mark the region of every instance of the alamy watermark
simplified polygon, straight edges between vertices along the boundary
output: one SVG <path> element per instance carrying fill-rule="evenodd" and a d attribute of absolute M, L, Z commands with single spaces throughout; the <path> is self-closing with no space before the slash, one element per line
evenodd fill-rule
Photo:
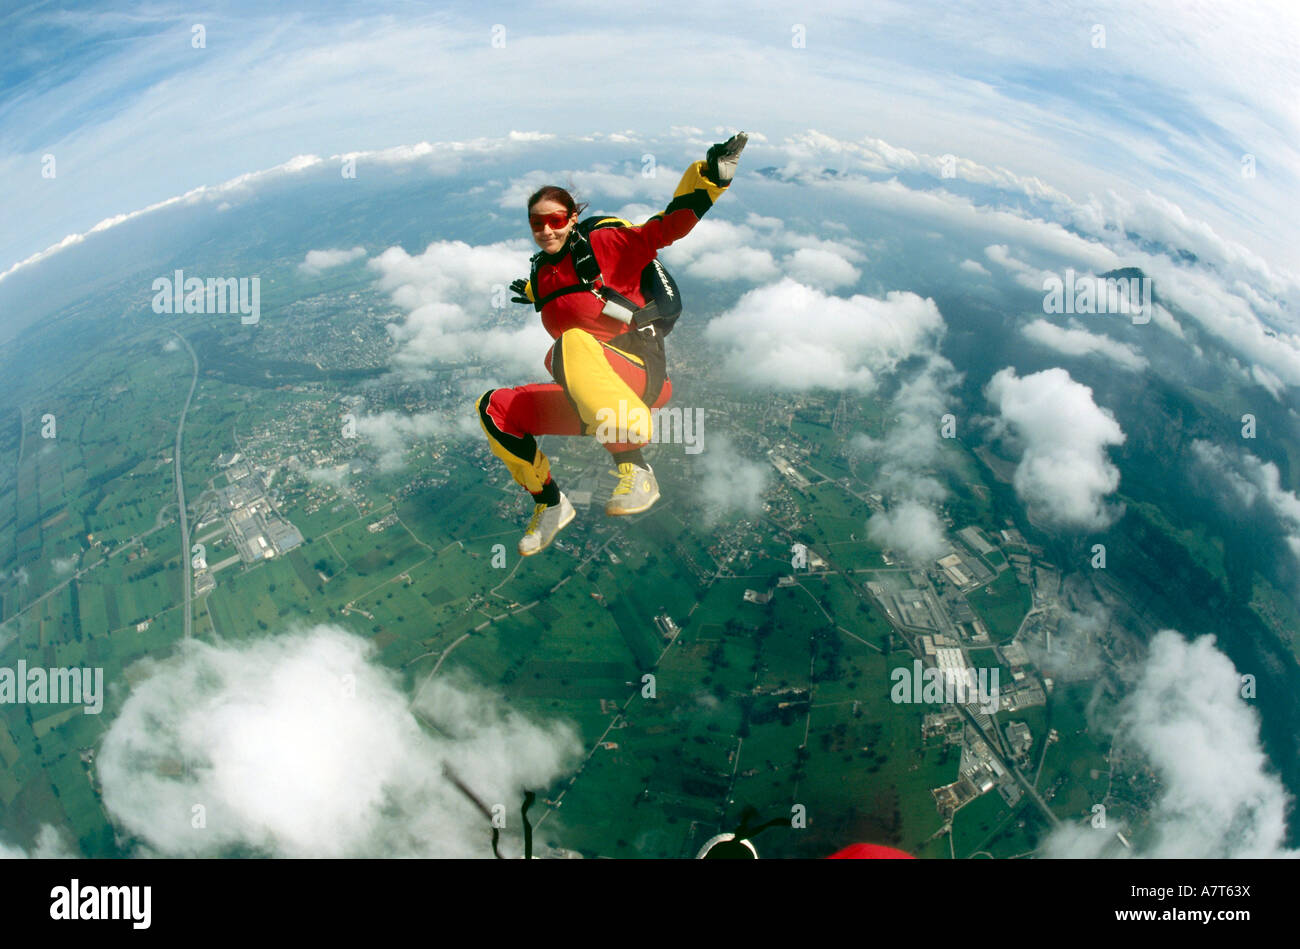
<path fill-rule="evenodd" d="M 19 660 L 16 669 L 6 667 L 0 668 L 0 704 L 84 704 L 84 714 L 98 714 L 103 710 L 103 667 L 87 668 L 60 667 L 48 669 L 40 667 L 28 668 L 25 660 Z"/>
<path fill-rule="evenodd" d="M 895 704 L 912 703 L 979 705 L 986 714 L 996 713 L 1000 706 L 1000 669 L 958 667 L 944 668 L 937 666 L 926 667 L 919 659 L 913 662 L 912 667 L 895 667 L 889 675 L 894 684 L 889 695 Z"/>
<path fill-rule="evenodd" d="M 151 924 L 151 885 L 81 885 L 79 878 L 72 878 L 69 886 L 57 886 L 51 889 L 50 918 L 54 920 L 129 920 L 135 930 L 148 929 Z"/>
<path fill-rule="evenodd" d="M 260 277 L 216 278 L 185 277 L 182 270 L 176 270 L 173 277 L 159 277 L 153 281 L 152 288 L 155 293 L 152 303 L 153 312 L 160 314 L 185 314 L 241 313 L 241 323 L 249 325 L 258 323 L 260 318 Z"/>
<path fill-rule="evenodd" d="M 629 407 L 626 400 L 620 398 L 618 408 L 602 407 L 595 412 L 597 425 L 595 437 L 600 443 L 664 443 L 683 444 L 686 454 L 697 454 L 703 450 L 702 444 L 705 408 L 684 409 L 678 406 L 646 409 L 641 406 Z"/>
<path fill-rule="evenodd" d="M 1150 321 L 1152 313 L 1152 280 L 1148 277 L 1102 277 L 1089 274 L 1077 275 L 1073 269 L 1066 269 L 1064 280 L 1055 275 L 1045 277 L 1042 288 L 1045 292 L 1043 304 L 1044 312 L 1051 314 L 1102 314 L 1115 313 L 1131 316 L 1133 324 L 1144 324 Z"/>

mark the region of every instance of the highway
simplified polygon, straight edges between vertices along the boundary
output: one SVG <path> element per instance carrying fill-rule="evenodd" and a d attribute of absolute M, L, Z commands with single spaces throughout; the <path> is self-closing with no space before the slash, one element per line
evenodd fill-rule
<path fill-rule="evenodd" d="M 193 586 L 190 562 L 190 542 L 187 519 L 187 513 L 182 474 L 182 443 L 185 418 L 197 384 L 198 366 L 197 358 L 190 344 L 178 333 L 172 331 L 185 347 L 192 359 L 194 368 L 192 380 L 178 424 L 174 453 L 174 476 L 177 498 L 181 539 L 181 556 L 180 565 L 183 577 L 184 599 L 184 638 L 189 638 L 192 633 L 192 607 L 191 603 Z"/>

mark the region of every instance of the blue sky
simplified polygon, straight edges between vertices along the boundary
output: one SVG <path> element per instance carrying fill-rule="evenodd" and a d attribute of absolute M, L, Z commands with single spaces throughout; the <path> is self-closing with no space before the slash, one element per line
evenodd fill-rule
<path fill-rule="evenodd" d="M 812 129 L 842 140 L 878 139 L 918 153 L 956 156 L 1039 180 L 1079 201 L 1112 191 L 1131 200 L 1150 190 L 1208 229 L 1282 268 L 1300 255 L 1295 215 L 1278 209 L 1300 207 L 1297 61 L 1300 14 L 1284 1 L 1229 12 L 1179 3 L 981 3 L 978 10 L 951 10 L 949 4 L 899 3 L 747 4 L 712 28 L 688 3 L 611 8 L 608 4 L 283 3 L 219 3 L 202 5 L 93 3 L 21 5 L 0 19 L 0 205 L 0 271 L 102 220 L 306 154 L 328 156 L 409 144 L 500 137 L 512 130 L 581 134 L 624 130 L 665 137 L 676 127 L 759 130 L 773 143 Z M 1256 177 L 1241 176 L 1243 154 L 1255 155 Z M 40 177 L 46 154 L 55 156 L 56 178 Z M 204 49 L 191 46 L 196 22 L 206 29 Z M 504 46 L 491 45 L 496 24 L 505 27 Z"/>

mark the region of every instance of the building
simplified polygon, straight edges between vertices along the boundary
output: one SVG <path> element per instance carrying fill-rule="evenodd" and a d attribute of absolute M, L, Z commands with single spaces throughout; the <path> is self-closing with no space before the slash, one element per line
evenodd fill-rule
<path fill-rule="evenodd" d="M 1029 658 L 1023 645 L 1017 642 L 1012 642 L 999 647 L 1002 658 L 1009 666 L 1016 667 L 1028 664 Z"/>
<path fill-rule="evenodd" d="M 942 568 L 950 580 L 959 588 L 963 588 L 972 583 L 972 578 L 967 576 L 961 569 L 961 559 L 957 554 L 953 553 L 937 561 L 938 565 Z"/>
<path fill-rule="evenodd" d="M 977 526 L 972 525 L 959 531 L 958 535 L 972 550 L 981 555 L 992 553 L 995 549 L 985 538 Z"/>
<path fill-rule="evenodd" d="M 1006 730 L 1006 736 L 1008 744 L 1014 754 L 1023 754 L 1028 752 L 1032 746 L 1032 738 L 1029 727 L 1026 722 L 1014 722 L 1007 725 Z"/>
<path fill-rule="evenodd" d="M 679 627 L 675 623 L 670 616 L 666 614 L 662 614 L 654 618 L 654 622 L 660 631 L 663 638 L 669 640 L 673 639 L 679 631 Z"/>

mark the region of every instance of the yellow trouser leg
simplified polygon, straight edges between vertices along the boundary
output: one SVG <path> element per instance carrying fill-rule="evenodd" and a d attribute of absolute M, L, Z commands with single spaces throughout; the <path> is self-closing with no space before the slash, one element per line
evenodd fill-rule
<path fill-rule="evenodd" d="M 601 343 L 585 330 L 571 329 L 561 334 L 559 346 L 559 371 L 556 375 L 572 400 L 589 434 L 594 434 L 603 442 L 627 442 L 648 443 L 652 437 L 650 411 L 638 394 L 634 392 L 610 365 Z M 642 366 L 642 359 L 627 354 L 628 360 Z"/>

